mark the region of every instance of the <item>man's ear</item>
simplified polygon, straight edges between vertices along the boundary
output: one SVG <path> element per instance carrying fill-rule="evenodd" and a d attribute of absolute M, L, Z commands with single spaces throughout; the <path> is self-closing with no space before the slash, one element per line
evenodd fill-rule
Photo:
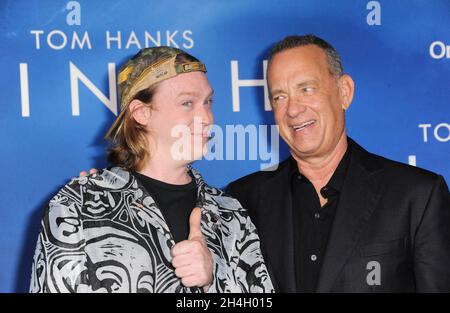
<path fill-rule="evenodd" d="M 345 111 L 348 109 L 353 99 L 354 93 L 354 81 L 349 75 L 345 74 L 339 78 L 339 84 L 338 84 L 342 107 Z"/>
<path fill-rule="evenodd" d="M 148 125 L 151 114 L 151 110 L 150 105 L 136 99 L 135 99 L 130 102 L 129 107 L 132 116 L 136 121 L 136 122 L 144 126 Z"/>

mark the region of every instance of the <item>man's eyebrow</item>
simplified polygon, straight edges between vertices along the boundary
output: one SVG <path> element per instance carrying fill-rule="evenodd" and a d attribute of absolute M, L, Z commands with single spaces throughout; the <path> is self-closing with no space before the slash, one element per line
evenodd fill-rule
<path fill-rule="evenodd" d="M 296 84 L 297 89 L 298 88 L 301 88 L 311 84 L 317 84 L 317 81 L 315 80 L 309 80 Z"/>
<path fill-rule="evenodd" d="M 198 92 L 185 91 L 181 92 L 177 95 L 177 98 L 179 98 L 179 97 L 187 95 L 192 96 L 198 96 L 199 94 Z"/>
<path fill-rule="evenodd" d="M 306 80 L 308 81 L 303 81 L 295 85 L 296 88 L 301 88 L 311 84 L 317 84 L 317 80 Z M 270 95 L 271 95 L 284 92 L 283 89 L 279 88 L 275 88 L 277 89 L 269 90 Z"/>
<path fill-rule="evenodd" d="M 269 95 L 271 96 L 278 93 L 282 93 L 283 91 L 284 90 L 277 88 L 279 89 L 269 90 Z"/>

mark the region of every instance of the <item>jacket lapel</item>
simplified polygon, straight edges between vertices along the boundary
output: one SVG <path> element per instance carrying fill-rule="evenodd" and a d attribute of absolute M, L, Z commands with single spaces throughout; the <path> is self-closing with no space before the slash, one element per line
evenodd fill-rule
<path fill-rule="evenodd" d="M 335 218 L 331 232 L 320 275 L 318 285 L 317 292 L 330 292 L 337 277 L 343 268 L 347 260 L 352 253 L 360 237 L 361 233 L 372 214 L 380 197 L 382 185 L 380 183 L 380 173 L 382 169 L 378 162 L 365 150 L 350 139 L 352 146 L 352 154 L 346 178 L 345 178 Z"/>
<path fill-rule="evenodd" d="M 131 213 L 136 216 L 142 228 L 146 227 L 147 223 L 163 234 L 168 239 L 167 242 L 169 250 L 176 244 L 171 233 L 168 225 L 163 215 L 153 197 L 131 172 L 126 172 L 120 169 L 117 173 L 118 176 L 122 176 L 126 173 L 129 180 L 130 187 L 126 192 L 132 193 L 133 199 L 129 205 Z"/>
<path fill-rule="evenodd" d="M 293 245 L 292 204 L 291 188 L 289 176 L 289 159 L 282 163 L 275 174 L 261 185 L 260 196 L 260 201 L 257 212 L 258 216 L 259 224 L 265 226 L 260 226 L 258 230 L 267 260 L 268 271 L 272 272 L 271 278 L 276 279 L 274 283 L 277 292 L 295 292 L 296 288 L 295 280 L 294 255 Z M 283 225 L 282 230 L 273 225 Z"/>

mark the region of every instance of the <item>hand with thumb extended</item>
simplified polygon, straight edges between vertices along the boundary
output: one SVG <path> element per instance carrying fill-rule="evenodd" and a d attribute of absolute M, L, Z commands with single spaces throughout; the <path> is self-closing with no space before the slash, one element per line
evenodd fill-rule
<path fill-rule="evenodd" d="M 195 207 L 192 211 L 190 215 L 189 222 L 189 233 L 188 240 L 192 240 L 196 239 L 200 240 L 204 242 L 203 233 L 202 235 L 201 228 L 201 209 L 197 207 Z"/>
<path fill-rule="evenodd" d="M 189 220 L 189 234 L 188 239 L 180 242 L 173 246 L 171 253 L 173 258 L 172 263 L 175 269 L 176 276 L 180 278 L 184 286 L 189 287 L 202 287 L 207 290 L 212 280 L 213 264 L 213 260 L 212 255 L 207 246 L 201 230 L 201 209 L 197 207 L 192 210 Z"/>

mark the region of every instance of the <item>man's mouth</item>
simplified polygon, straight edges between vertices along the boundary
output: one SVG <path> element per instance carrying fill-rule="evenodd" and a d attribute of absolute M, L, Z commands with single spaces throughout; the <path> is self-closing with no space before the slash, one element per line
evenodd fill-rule
<path fill-rule="evenodd" d="M 312 125 L 317 121 L 315 120 L 309 120 L 307 121 L 297 125 L 292 125 L 291 127 L 297 132 L 302 130 Z"/>
<path fill-rule="evenodd" d="M 191 133 L 192 136 L 198 136 L 203 138 L 208 139 L 212 138 L 211 134 L 208 132 L 204 133 Z"/>
<path fill-rule="evenodd" d="M 212 137 L 212 126 L 207 126 L 200 129 L 195 129 L 191 131 L 191 136 L 198 136 L 202 137 L 206 139 L 211 139 Z"/>

